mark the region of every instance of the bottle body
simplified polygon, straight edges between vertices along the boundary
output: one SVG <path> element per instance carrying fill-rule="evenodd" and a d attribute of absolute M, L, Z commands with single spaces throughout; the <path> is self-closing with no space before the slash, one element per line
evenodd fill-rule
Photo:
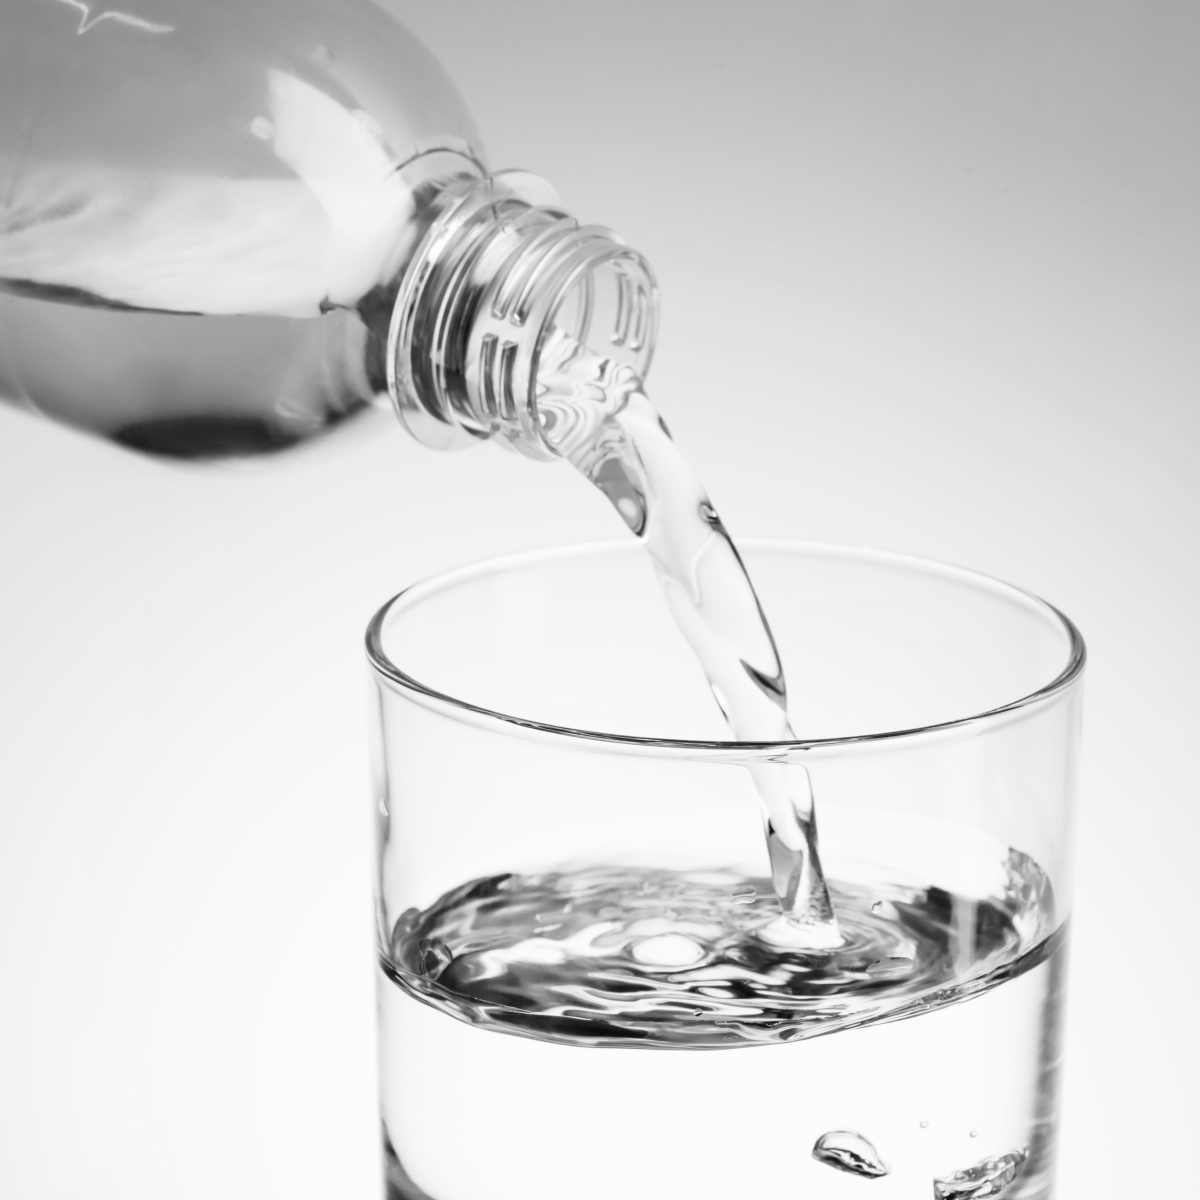
<path fill-rule="evenodd" d="M 188 458 L 259 452 L 298 443 L 339 422 L 387 391 L 386 341 L 395 297 L 412 257 L 441 210 L 446 187 L 485 178 L 478 137 L 453 87 L 421 46 L 374 0 L 139 0 L 127 11 L 77 0 L 12 0 L 0 23 L 0 396 L 137 449 Z"/>

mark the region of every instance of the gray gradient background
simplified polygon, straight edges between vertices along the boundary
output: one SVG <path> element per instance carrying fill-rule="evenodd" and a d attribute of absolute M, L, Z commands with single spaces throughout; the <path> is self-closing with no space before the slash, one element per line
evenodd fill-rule
<path fill-rule="evenodd" d="M 1196 1123 L 1196 771 L 1200 491 L 1200 4 L 1154 0 L 718 3 L 542 0 L 395 3 L 460 84 L 498 166 L 523 165 L 552 179 L 581 217 L 617 227 L 657 264 L 666 318 L 651 390 L 733 531 L 871 544 L 960 562 L 1028 586 L 1071 613 L 1091 643 L 1060 1196 L 1066 1199 L 1185 1194 Z M 361 629 L 376 604 L 412 578 L 483 554 L 616 535 L 615 517 L 568 473 L 491 450 L 439 457 L 388 426 L 271 464 L 207 473 L 144 462 L 7 409 L 0 411 L 0 729 L 0 1194 L 16 1198 L 371 1197 L 378 1189 Z"/>

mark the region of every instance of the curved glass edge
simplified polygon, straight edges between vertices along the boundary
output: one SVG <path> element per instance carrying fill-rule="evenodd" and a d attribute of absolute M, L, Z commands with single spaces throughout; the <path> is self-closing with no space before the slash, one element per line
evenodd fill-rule
<path fill-rule="evenodd" d="M 622 540 L 564 546 L 504 556 L 453 569 L 418 582 L 396 594 L 377 611 L 367 627 L 365 642 L 368 660 L 376 676 L 389 687 L 417 703 L 455 719 L 493 730 L 618 753 L 729 762 L 769 761 L 797 755 L 823 757 L 850 752 L 896 749 L 914 742 L 968 736 L 1031 716 L 1067 692 L 1081 677 L 1087 661 L 1086 643 L 1077 627 L 1063 612 L 1031 592 L 977 571 L 920 557 L 871 548 L 781 539 L 739 538 L 739 549 L 809 553 L 893 563 L 1003 591 L 1031 603 L 1058 623 L 1068 637 L 1068 656 L 1062 671 L 1041 687 L 1017 699 L 979 713 L 929 725 L 837 737 L 776 742 L 659 738 L 586 730 L 504 714 L 440 692 L 411 677 L 389 660 L 382 646 L 383 626 L 394 607 L 402 602 L 413 603 L 456 584 L 542 562 L 631 550 L 631 544 Z"/>

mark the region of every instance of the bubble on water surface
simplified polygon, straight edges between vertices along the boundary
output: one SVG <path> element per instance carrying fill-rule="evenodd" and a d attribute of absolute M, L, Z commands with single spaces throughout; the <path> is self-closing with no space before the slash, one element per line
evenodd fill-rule
<path fill-rule="evenodd" d="M 990 1197 L 1001 1197 L 1016 1178 L 1029 1153 L 1028 1146 L 1008 1153 L 984 1159 L 975 1165 L 945 1177 L 933 1179 L 934 1200 L 983 1200 Z"/>
<path fill-rule="evenodd" d="M 704 956 L 704 949 L 692 939 L 682 934 L 674 933 L 665 933 L 646 938 L 632 947 L 631 954 L 639 962 L 645 965 L 668 967 L 680 967 L 693 965 Z"/>
<path fill-rule="evenodd" d="M 730 899 L 736 904 L 753 904 L 757 896 L 757 891 L 754 887 L 748 886 L 735 889 L 730 894 Z"/>
<path fill-rule="evenodd" d="M 867 1178 L 878 1178 L 888 1174 L 889 1168 L 871 1142 L 859 1133 L 847 1130 L 836 1130 L 825 1133 L 817 1139 L 812 1151 L 813 1158 L 820 1162 L 845 1172 Z"/>

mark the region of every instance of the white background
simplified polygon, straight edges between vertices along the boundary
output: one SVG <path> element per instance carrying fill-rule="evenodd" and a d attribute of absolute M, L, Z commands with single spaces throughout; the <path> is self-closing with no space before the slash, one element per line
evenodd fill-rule
<path fill-rule="evenodd" d="M 1200 495 L 1200 72 L 1200 8 L 1186 0 L 767 2 L 394 0 L 462 87 L 497 166 L 524 165 L 553 180 L 580 217 L 613 225 L 651 257 L 661 278 L 665 324 L 650 389 L 733 531 L 876 545 L 951 560 L 1024 584 L 1071 613 L 1091 643 L 1060 1196 L 1066 1199 L 1187 1194 L 1196 1119 L 1196 772 Z M 566 470 L 529 464 L 489 447 L 456 457 L 425 451 L 388 424 L 275 462 L 215 471 L 153 464 L 5 409 L 0 421 L 0 1192 L 15 1198 L 374 1197 L 378 1189 L 361 629 L 377 604 L 411 579 L 480 555 L 617 534 L 615 516 Z"/>

